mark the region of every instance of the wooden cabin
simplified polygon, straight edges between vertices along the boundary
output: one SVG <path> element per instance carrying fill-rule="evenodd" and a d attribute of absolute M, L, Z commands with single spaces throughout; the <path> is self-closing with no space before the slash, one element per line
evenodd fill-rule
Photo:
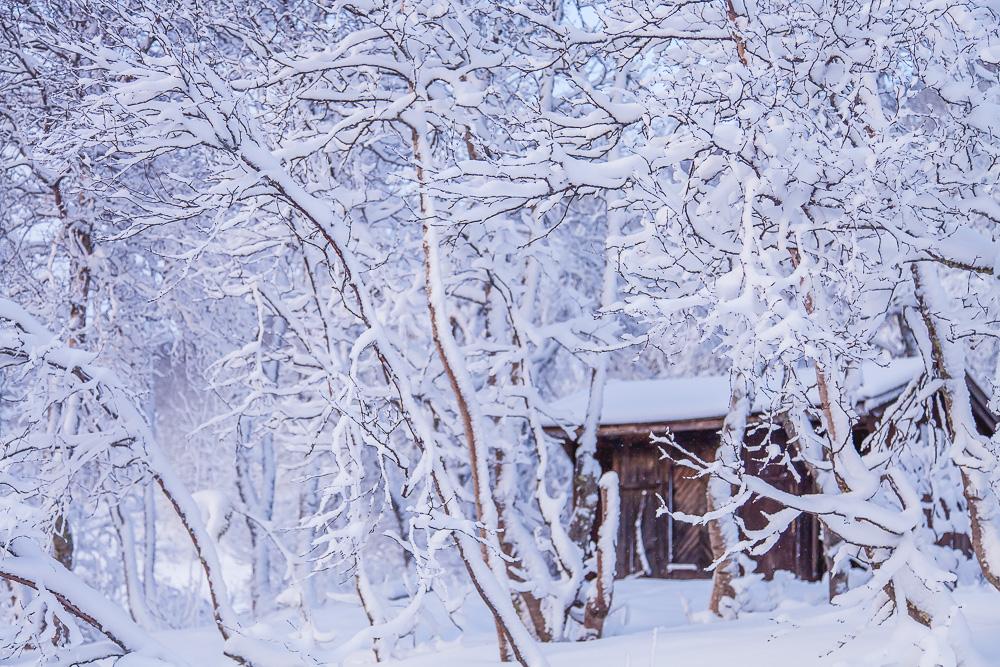
<path fill-rule="evenodd" d="M 677 444 L 703 460 L 714 460 L 729 402 L 729 382 L 726 376 L 607 382 L 599 434 L 597 457 L 604 471 L 617 471 L 620 480 L 621 512 L 617 551 L 617 577 L 642 576 L 661 578 L 707 578 L 712 557 L 707 527 L 689 524 L 666 514 L 657 516 L 661 497 L 671 510 L 696 515 L 705 513 L 707 478 L 697 477 L 692 470 L 663 457 L 660 447 L 650 442 L 650 433 L 661 435 L 669 430 Z M 770 579 L 777 570 L 789 571 L 802 580 L 819 580 L 825 571 L 819 526 L 814 516 L 801 515 L 766 554 L 756 557 L 758 571 Z M 858 445 L 873 427 L 879 414 L 923 367 L 920 359 L 899 359 L 884 366 L 864 364 L 857 390 L 859 421 L 854 436 Z M 783 429 L 767 429 L 756 413 L 747 431 L 747 471 L 795 495 L 812 491 L 815 484 L 803 466 L 794 475 L 785 465 L 764 465 L 752 452 L 762 452 L 770 443 L 784 450 L 788 438 Z M 587 392 L 578 392 L 552 404 L 553 419 L 545 430 L 563 437 L 568 450 L 573 451 L 586 404 Z M 765 526 L 765 514 L 781 510 L 780 504 L 768 499 L 754 498 L 738 512 L 749 530 Z M 974 412 L 983 432 L 992 434 L 997 419 L 988 412 L 986 395 L 970 380 Z M 952 546 L 962 546 L 964 536 L 954 536 Z"/>

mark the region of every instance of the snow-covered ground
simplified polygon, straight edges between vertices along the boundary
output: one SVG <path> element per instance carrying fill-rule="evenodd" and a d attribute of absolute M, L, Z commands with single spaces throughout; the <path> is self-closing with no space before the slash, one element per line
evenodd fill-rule
<path fill-rule="evenodd" d="M 705 612 L 710 582 L 637 579 L 617 582 L 614 610 L 608 624 L 608 637 L 595 642 L 546 644 L 544 651 L 553 667 L 919 667 L 923 654 L 904 630 L 872 626 L 868 613 L 862 609 L 838 609 L 824 603 L 822 585 L 787 582 L 768 586 L 776 606 L 772 611 L 748 614 L 735 621 L 718 620 Z M 395 667 L 498 667 L 492 624 L 484 608 L 470 597 L 452 624 L 440 608 L 428 607 L 417 631 L 417 649 L 403 639 L 398 652 L 409 657 L 382 662 Z M 1000 613 L 996 591 L 966 585 L 956 591 L 983 667 L 1000 666 Z M 315 619 L 315 638 L 339 644 L 367 625 L 360 607 L 347 595 L 331 601 Z M 189 664 L 207 667 L 232 664 L 221 656 L 213 632 L 207 630 L 196 639 L 189 633 L 168 633 L 165 643 L 184 653 Z M 369 649 L 345 655 L 329 651 L 330 664 L 354 667 L 375 662 Z M 272 618 L 262 633 L 274 635 L 283 622 L 297 626 L 291 619 Z M 444 638 L 430 640 L 431 633 Z"/>
<path fill-rule="evenodd" d="M 545 647 L 552 667 L 788 667 L 825 666 L 834 667 L 907 666 L 920 664 L 920 652 L 903 637 L 884 627 L 870 628 L 866 611 L 857 609 L 841 610 L 819 602 L 823 593 L 819 586 L 796 583 L 779 589 L 785 597 L 772 612 L 752 614 L 735 621 L 714 620 L 705 612 L 710 582 L 641 579 L 619 582 L 608 638 L 593 643 L 559 643 Z M 957 596 L 972 630 L 973 642 L 987 665 L 1000 665 L 1000 612 L 995 591 L 970 587 L 958 590 Z M 392 664 L 409 667 L 475 666 L 500 665 L 494 657 L 496 649 L 484 616 L 478 632 L 470 632 L 457 644 Z"/>

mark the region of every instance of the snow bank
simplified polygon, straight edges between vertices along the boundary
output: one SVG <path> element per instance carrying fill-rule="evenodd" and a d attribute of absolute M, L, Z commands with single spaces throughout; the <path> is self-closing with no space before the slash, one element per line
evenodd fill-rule
<path fill-rule="evenodd" d="M 544 644 L 543 649 L 552 667 L 918 667 L 921 652 L 898 627 L 871 625 L 869 613 L 863 608 L 834 608 L 824 602 L 824 586 L 789 580 L 780 583 L 776 608 L 765 613 L 751 613 L 731 622 L 715 619 L 706 610 L 711 581 L 636 579 L 616 582 L 615 603 L 607 625 L 610 636 L 593 642 Z M 453 666 L 502 667 L 495 657 L 497 649 L 487 613 L 481 613 L 460 641 L 425 649 L 405 659 L 385 662 L 393 667 L 449 667 Z M 989 665 L 1000 665 L 1000 615 L 996 614 L 996 592 L 981 586 L 957 588 L 956 596 L 968 620 L 974 647 Z M 358 655 L 344 665 L 370 664 L 370 657 Z"/>

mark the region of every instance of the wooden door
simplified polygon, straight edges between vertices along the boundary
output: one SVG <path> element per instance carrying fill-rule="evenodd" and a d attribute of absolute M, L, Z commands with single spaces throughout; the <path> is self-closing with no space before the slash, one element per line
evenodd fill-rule
<path fill-rule="evenodd" d="M 677 578 L 699 578 L 711 575 L 705 571 L 712 561 L 711 548 L 707 527 L 671 518 L 671 549 L 670 560 L 667 567 L 670 575 Z M 707 511 L 707 478 L 697 477 L 694 471 L 684 466 L 672 465 L 671 476 L 671 510 L 690 515 L 704 515 Z"/>
<path fill-rule="evenodd" d="M 619 447 L 614 450 L 613 469 L 619 474 L 621 506 L 617 551 L 617 577 L 623 577 L 634 574 L 657 577 L 665 576 L 669 550 L 668 516 L 657 517 L 661 497 L 666 498 L 669 490 L 669 464 L 659 459 L 659 453 L 649 447 Z"/>
<path fill-rule="evenodd" d="M 668 514 L 657 514 L 664 503 L 672 511 L 679 511 L 689 514 L 703 514 L 706 510 L 706 480 L 693 477 L 692 471 L 662 458 L 658 449 L 648 445 L 616 446 L 612 460 L 612 467 L 619 474 L 621 502 L 621 512 L 617 551 L 617 577 L 623 577 L 634 574 L 660 578 L 688 578 L 710 576 L 703 569 L 711 563 L 711 552 L 706 528 L 676 520 Z"/>
<path fill-rule="evenodd" d="M 822 575 L 822 557 L 819 539 L 819 524 L 814 516 L 804 513 L 791 523 L 767 552 L 754 558 L 757 564 L 757 572 L 769 579 L 779 570 L 793 572 L 797 578 L 808 581 L 818 580 Z M 794 473 L 782 462 L 775 463 L 761 462 L 766 452 L 761 445 L 766 434 L 769 442 L 783 448 L 788 448 L 787 437 L 783 430 L 776 430 L 768 434 L 758 431 L 747 436 L 749 454 L 743 459 L 748 473 L 759 477 L 777 489 L 796 495 L 803 495 L 814 491 L 812 479 L 804 465 L 800 463 L 794 464 Z M 781 511 L 785 506 L 774 500 L 753 496 L 738 512 L 747 530 L 761 530 L 768 524 L 767 516 Z"/>

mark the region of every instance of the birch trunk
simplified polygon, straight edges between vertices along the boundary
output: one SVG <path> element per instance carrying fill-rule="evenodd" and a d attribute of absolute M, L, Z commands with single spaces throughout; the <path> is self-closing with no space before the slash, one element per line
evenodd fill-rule
<path fill-rule="evenodd" d="M 595 551 L 596 567 L 596 575 L 592 594 L 588 598 L 584 614 L 584 640 L 599 639 L 603 633 L 604 626 L 611 609 L 613 599 L 617 552 L 616 550 L 620 516 L 620 505 L 619 482 L 616 472 L 607 472 L 599 480 L 602 514 L 598 539 Z"/>
<path fill-rule="evenodd" d="M 513 592 L 512 600 L 523 622 L 532 632 L 535 639 L 546 642 L 553 639 L 553 626 L 545 612 L 543 600 L 530 590 L 530 581 L 537 577 L 546 578 L 550 575 L 548 562 L 536 543 L 535 537 L 525 526 L 517 507 L 520 484 L 516 464 L 516 444 L 521 434 L 521 429 L 512 427 L 511 420 L 493 415 L 490 419 L 501 444 L 494 450 L 495 461 L 493 472 L 495 480 L 494 493 L 498 516 L 498 533 L 502 550 L 506 558 L 507 576 L 518 590 Z M 486 335 L 501 344 L 521 345 L 515 329 L 509 338 L 504 334 L 507 327 L 506 312 L 510 305 L 491 281 L 485 287 L 484 326 Z M 521 363 L 513 363 L 509 377 L 512 386 L 524 385 L 525 369 Z M 471 135 L 467 130 L 466 139 L 470 159 L 477 159 L 471 140 Z M 497 375 L 492 371 L 487 379 L 487 385 L 494 389 L 499 384 Z M 508 448 L 513 456 L 507 456 Z"/>
<path fill-rule="evenodd" d="M 583 427 L 575 453 L 573 483 L 574 504 L 569 533 L 581 551 L 584 568 L 582 579 L 584 584 L 595 578 L 600 579 L 597 549 L 593 537 L 598 518 L 598 510 L 602 492 L 600 486 L 602 470 L 596 458 L 598 434 L 602 412 L 608 365 L 607 354 L 599 354 L 593 364 L 591 371 L 587 407 Z M 616 301 L 618 289 L 618 274 L 612 244 L 621 233 L 621 215 L 613 210 L 613 200 L 609 200 L 606 216 L 607 223 L 604 264 L 598 310 L 602 312 Z M 584 605 L 584 624 L 583 639 L 601 638 L 605 614 L 588 614 L 587 609 L 598 608 L 604 603 L 600 597 L 606 594 L 609 606 L 613 591 L 613 576 L 607 582 L 590 587 L 587 600 L 579 592 L 577 603 Z M 624 68 L 616 78 L 616 88 L 621 89 L 627 77 Z M 619 155 L 615 148 L 610 157 Z"/>
<path fill-rule="evenodd" d="M 68 252 L 70 259 L 70 307 L 68 347 L 76 348 L 84 344 L 91 285 L 90 257 L 93 253 L 93 242 L 90 229 L 72 221 L 62 190 L 58 183 L 52 187 L 53 196 L 60 219 L 67 225 L 68 243 Z M 66 569 L 71 570 L 74 564 L 75 541 L 68 516 L 62 511 L 55 517 L 52 544 L 54 556 Z M 75 435 L 79 428 L 79 417 L 77 411 L 78 397 L 71 395 L 62 408 L 62 432 L 69 437 Z M 56 618 L 56 633 L 53 640 L 59 646 L 67 640 L 67 629 Z"/>
<path fill-rule="evenodd" d="M 155 627 L 152 616 L 146 603 L 145 591 L 140 578 L 136 554 L 136 542 L 134 532 L 131 525 L 122 513 L 120 506 L 116 506 L 111 509 L 112 522 L 118 536 L 122 552 L 122 561 L 126 590 L 126 594 L 129 610 L 134 621 L 142 627 L 151 629 Z"/>
<path fill-rule="evenodd" d="M 739 526 L 733 513 L 725 513 L 710 521 L 708 527 L 713 559 L 716 564 L 713 574 L 709 608 L 717 616 L 729 618 L 736 616 L 739 612 L 736 593 L 732 581 L 742 575 L 738 559 L 730 553 L 740 539 Z M 731 396 L 729 409 L 723 424 L 720 446 L 717 451 L 717 464 L 734 471 L 742 470 L 742 453 L 747 423 L 751 408 L 748 380 L 742 373 L 734 371 L 731 378 Z M 727 506 L 733 502 L 733 485 L 718 476 L 710 476 L 707 485 L 707 511 L 711 513 Z"/>
<path fill-rule="evenodd" d="M 479 549 L 482 562 L 492 573 L 496 584 L 509 596 L 506 566 L 501 557 L 502 551 L 497 534 L 499 519 L 495 501 L 490 490 L 490 470 L 487 447 L 482 437 L 482 421 L 471 378 L 467 374 L 461 352 L 451 332 L 446 302 L 446 295 L 440 273 L 440 245 L 433 206 L 426 181 L 431 150 L 426 141 L 422 114 L 418 114 L 412 126 L 412 140 L 419 194 L 423 239 L 425 288 L 434 346 L 449 382 L 463 427 L 465 443 L 468 450 L 476 517 L 479 528 Z M 533 646 L 525 646 L 521 636 L 527 634 L 527 629 L 515 613 L 513 617 L 503 614 L 495 604 L 494 591 L 485 590 L 489 582 L 483 578 L 478 562 L 459 537 L 459 548 L 475 584 L 494 614 L 501 660 L 508 661 L 512 658 L 527 666 L 527 656 L 535 651 Z"/>
<path fill-rule="evenodd" d="M 386 619 L 376 592 L 372 586 L 364 567 L 363 559 L 359 557 L 356 568 L 355 581 L 355 587 L 370 626 L 375 627 L 385 623 Z M 375 638 L 372 643 L 372 652 L 376 663 L 381 662 L 390 655 L 383 639 Z"/>
<path fill-rule="evenodd" d="M 966 377 L 965 351 L 949 334 L 949 323 L 942 317 L 949 311 L 947 300 L 941 289 L 936 265 L 914 264 L 911 268 L 917 302 L 923 326 L 911 320 L 911 329 L 918 335 L 923 334 L 926 345 L 922 346 L 929 373 L 944 382 L 940 392 L 944 405 L 944 425 L 951 443 L 951 458 L 961 472 L 964 494 L 969 510 L 973 549 L 984 576 L 994 587 L 1000 590 L 1000 501 L 991 483 L 989 472 L 997 469 L 998 458 L 990 443 L 979 436 L 972 410 Z"/>
<path fill-rule="evenodd" d="M 270 557 L 269 538 L 259 522 L 269 522 L 273 516 L 276 470 L 273 434 L 265 428 L 260 428 L 252 418 L 240 418 L 241 442 L 237 452 L 236 465 L 237 472 L 236 483 L 241 500 L 254 516 L 245 518 L 250 537 L 252 558 L 251 597 L 253 610 L 258 612 L 269 598 L 270 586 Z M 267 317 L 261 333 L 261 345 L 273 350 L 277 347 L 284 333 L 285 322 L 282 318 Z M 277 385 L 280 364 L 273 359 L 262 363 L 264 379 L 272 385 Z M 254 445 L 250 440 L 255 430 L 263 431 Z M 254 469 L 259 470 L 259 485 L 255 480 Z"/>
<path fill-rule="evenodd" d="M 823 517 L 817 517 L 820 524 L 821 533 L 820 538 L 827 578 L 828 600 L 832 600 L 838 595 L 847 591 L 848 580 L 846 566 L 837 566 L 835 557 L 844 542 L 827 524 Z M 782 413 L 779 418 L 790 445 L 801 442 L 800 428 L 789 413 Z M 810 475 L 818 482 L 825 473 L 812 465 L 808 466 Z M 805 424 L 807 428 L 812 428 L 808 419 L 804 418 L 798 422 Z"/>
<path fill-rule="evenodd" d="M 142 517 L 143 523 L 142 540 L 143 568 L 142 573 L 143 599 L 147 609 L 156 599 L 155 565 L 156 559 L 156 489 L 152 483 L 148 482 L 143 486 Z M 152 436 L 156 438 L 155 401 L 154 393 L 147 407 L 147 418 Z M 155 391 L 155 381 L 153 385 Z"/>

